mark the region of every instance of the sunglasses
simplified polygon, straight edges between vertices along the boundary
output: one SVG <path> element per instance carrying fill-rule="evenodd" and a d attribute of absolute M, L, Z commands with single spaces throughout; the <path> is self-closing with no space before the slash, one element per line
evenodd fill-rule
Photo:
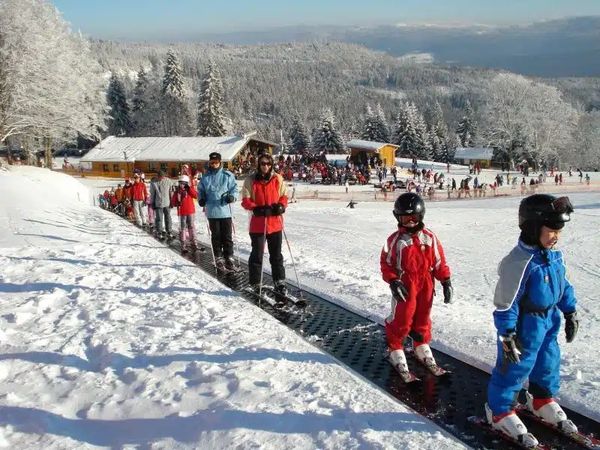
<path fill-rule="evenodd" d="M 272 163 L 265 161 L 261 161 L 260 164 L 262 166 L 272 166 Z"/>
<path fill-rule="evenodd" d="M 221 162 L 220 160 L 212 159 L 214 160 L 210 160 L 209 163 L 210 164 L 220 164 Z"/>

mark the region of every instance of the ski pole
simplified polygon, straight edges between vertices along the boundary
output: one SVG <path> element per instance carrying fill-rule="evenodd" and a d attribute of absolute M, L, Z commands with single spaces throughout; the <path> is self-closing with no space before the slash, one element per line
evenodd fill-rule
<path fill-rule="evenodd" d="M 237 260 L 238 264 L 237 265 L 239 269 L 241 266 L 239 248 L 239 246 L 237 242 L 237 238 L 236 229 L 233 218 L 233 214 L 232 210 L 231 203 L 229 203 L 229 209 L 231 217 L 234 242 L 234 246 L 235 252 L 237 256 Z"/>
<path fill-rule="evenodd" d="M 300 286 L 298 274 L 294 258 L 292 253 L 290 244 L 285 231 L 285 227 L 283 225 L 283 216 L 282 218 L 282 229 L 283 233 L 290 256 L 294 270 L 297 283 L 298 291 L 299 289 L 300 298 L 302 298 L 302 290 Z"/>
<path fill-rule="evenodd" d="M 214 250 L 212 242 L 212 238 L 209 221 L 207 214 L 206 208 L 202 208 L 204 209 L 204 215 L 206 223 L 211 250 L 213 258 L 213 263 L 216 271 L 217 264 L 216 266 L 216 259 Z"/>

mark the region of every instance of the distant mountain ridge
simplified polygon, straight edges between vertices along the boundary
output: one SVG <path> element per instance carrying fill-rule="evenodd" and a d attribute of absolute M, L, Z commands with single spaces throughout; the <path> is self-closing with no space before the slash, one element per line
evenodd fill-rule
<path fill-rule="evenodd" d="M 429 54 L 437 63 L 503 69 L 522 74 L 549 78 L 562 77 L 581 77 L 600 76 L 600 16 L 586 16 L 539 22 L 527 25 L 495 26 L 394 25 L 359 27 L 331 27 L 327 26 L 285 27 L 260 31 L 186 36 L 186 40 L 239 44 L 249 44 L 320 40 L 333 40 L 362 45 L 371 49 L 384 51 L 394 56 L 403 56 L 409 54 Z"/>

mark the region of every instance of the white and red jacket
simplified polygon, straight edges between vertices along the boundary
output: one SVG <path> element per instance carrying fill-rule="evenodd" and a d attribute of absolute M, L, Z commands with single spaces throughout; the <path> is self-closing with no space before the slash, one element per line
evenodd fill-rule
<path fill-rule="evenodd" d="M 143 201 L 145 202 L 148 196 L 147 188 L 146 187 L 145 183 L 140 181 L 141 182 L 134 182 L 131 192 L 132 200 L 135 201 Z"/>
<path fill-rule="evenodd" d="M 444 281 L 450 278 L 451 274 L 445 258 L 442 246 L 436 236 L 431 230 L 424 228 L 412 234 L 408 233 L 406 229 L 399 227 L 398 231 L 389 236 L 381 252 L 380 262 L 383 279 L 388 283 L 395 279 L 400 279 L 408 287 L 416 283 L 421 284 L 420 279 L 424 277 L 430 278 L 432 276 L 440 281 Z"/>
<path fill-rule="evenodd" d="M 256 176 L 246 178 L 242 191 L 242 207 L 251 211 L 258 206 L 268 206 L 273 204 L 280 203 L 287 209 L 288 202 L 286 186 L 282 176 L 273 172 L 268 180 L 260 179 L 256 179 Z M 251 233 L 263 233 L 265 228 L 265 219 L 266 221 L 266 233 L 269 234 L 283 230 L 283 218 L 281 215 L 277 216 L 253 216 L 251 217 L 249 231 Z"/>

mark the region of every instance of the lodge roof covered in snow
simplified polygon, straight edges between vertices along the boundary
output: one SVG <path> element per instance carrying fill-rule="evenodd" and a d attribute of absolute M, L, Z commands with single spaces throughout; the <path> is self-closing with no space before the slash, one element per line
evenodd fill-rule
<path fill-rule="evenodd" d="M 211 152 L 219 152 L 224 162 L 231 161 L 251 140 L 274 146 L 274 143 L 254 137 L 255 132 L 250 134 L 215 137 L 120 137 L 110 136 L 103 140 L 85 155 L 80 161 L 85 162 L 97 162 L 174 161 L 184 162 L 207 161 Z"/>
<path fill-rule="evenodd" d="M 370 141 L 357 139 L 354 139 L 346 143 L 347 148 L 356 149 L 378 152 L 382 147 L 388 146 L 392 146 L 398 149 L 398 146 L 394 144 L 388 143 Z"/>
<path fill-rule="evenodd" d="M 491 160 L 493 156 L 493 148 L 477 147 L 469 148 L 461 147 L 457 147 L 454 158 L 456 159 L 471 160 Z"/>

